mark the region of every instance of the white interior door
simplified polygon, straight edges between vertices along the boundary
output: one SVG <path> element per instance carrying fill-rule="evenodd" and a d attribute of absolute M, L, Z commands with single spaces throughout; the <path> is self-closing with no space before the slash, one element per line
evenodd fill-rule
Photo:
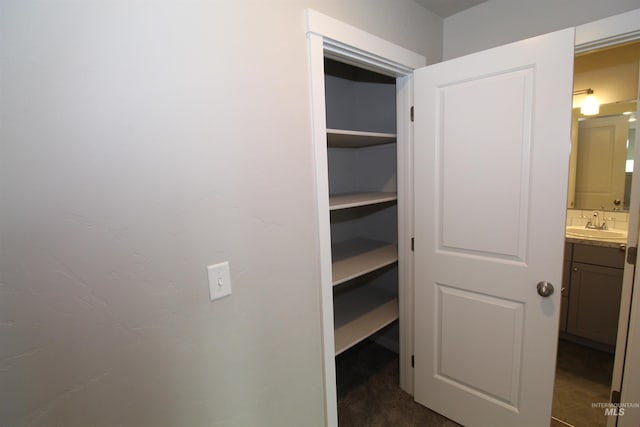
<path fill-rule="evenodd" d="M 549 426 L 553 390 L 560 305 L 570 134 L 574 30 L 567 29 L 423 68 L 415 72 L 415 338 L 415 400 L 465 426 Z M 536 284 L 542 281 L 552 282 L 556 291 L 548 297 L 539 296 Z"/>

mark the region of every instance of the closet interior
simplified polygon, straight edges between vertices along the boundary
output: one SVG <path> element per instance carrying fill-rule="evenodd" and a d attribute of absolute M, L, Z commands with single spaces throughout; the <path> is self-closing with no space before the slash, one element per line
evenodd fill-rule
<path fill-rule="evenodd" d="M 336 357 L 367 338 L 372 340 L 398 353 L 398 245 L 396 106 L 396 82 L 394 78 L 333 60 L 325 57 L 325 89 L 329 196 L 331 237 L 335 351 Z"/>

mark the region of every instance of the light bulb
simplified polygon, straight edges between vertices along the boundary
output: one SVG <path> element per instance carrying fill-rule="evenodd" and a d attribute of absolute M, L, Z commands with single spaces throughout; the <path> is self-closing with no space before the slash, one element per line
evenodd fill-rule
<path fill-rule="evenodd" d="M 586 96 L 581 105 L 581 109 L 580 110 L 583 115 L 595 115 L 599 113 L 599 104 L 597 100 L 594 95 L 590 94 Z"/>

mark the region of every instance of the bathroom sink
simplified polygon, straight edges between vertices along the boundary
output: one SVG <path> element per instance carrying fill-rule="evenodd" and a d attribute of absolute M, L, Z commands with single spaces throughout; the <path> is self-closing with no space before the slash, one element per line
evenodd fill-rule
<path fill-rule="evenodd" d="M 582 227 L 572 226 L 566 228 L 566 235 L 572 237 L 609 240 L 626 240 L 628 234 L 624 231 L 618 230 L 609 230 L 589 229 Z"/>

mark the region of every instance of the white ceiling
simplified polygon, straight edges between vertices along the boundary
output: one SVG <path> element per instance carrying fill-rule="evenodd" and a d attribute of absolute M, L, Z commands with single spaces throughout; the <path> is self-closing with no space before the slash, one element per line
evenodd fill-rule
<path fill-rule="evenodd" d="M 443 18 L 445 18 L 461 11 L 467 9 L 484 2 L 488 0 L 415 0 L 415 1 L 434 13 Z"/>

